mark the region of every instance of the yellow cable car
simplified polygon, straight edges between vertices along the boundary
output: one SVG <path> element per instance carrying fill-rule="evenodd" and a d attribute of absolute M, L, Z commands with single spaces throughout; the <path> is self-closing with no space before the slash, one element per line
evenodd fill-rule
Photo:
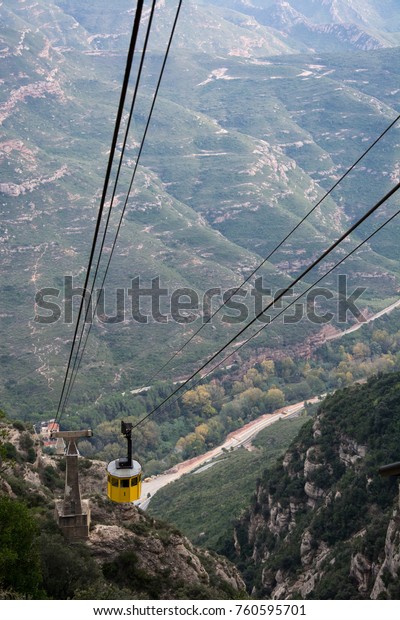
<path fill-rule="evenodd" d="M 126 503 L 135 501 L 139 499 L 141 495 L 141 465 L 136 461 L 132 459 L 132 424 L 121 421 L 121 432 L 127 438 L 128 446 L 127 458 L 120 458 L 110 462 L 107 467 L 108 480 L 107 487 L 107 493 L 109 498 L 113 501 L 119 503 Z"/>

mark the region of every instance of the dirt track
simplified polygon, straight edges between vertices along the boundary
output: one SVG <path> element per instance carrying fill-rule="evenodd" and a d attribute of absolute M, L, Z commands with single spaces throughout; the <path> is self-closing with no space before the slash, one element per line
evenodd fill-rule
<path fill-rule="evenodd" d="M 140 500 L 137 504 L 143 509 L 146 509 L 152 496 L 161 488 L 170 483 L 178 479 L 183 475 L 191 472 L 204 464 L 221 455 L 225 449 L 226 450 L 247 444 L 263 429 L 284 417 L 289 417 L 296 414 L 304 408 L 305 402 L 313 403 L 318 402 L 319 398 L 315 397 L 280 409 L 271 414 L 265 414 L 253 421 L 234 431 L 229 434 L 221 445 L 203 454 L 188 460 L 181 462 L 174 467 L 142 484 L 142 495 Z"/>

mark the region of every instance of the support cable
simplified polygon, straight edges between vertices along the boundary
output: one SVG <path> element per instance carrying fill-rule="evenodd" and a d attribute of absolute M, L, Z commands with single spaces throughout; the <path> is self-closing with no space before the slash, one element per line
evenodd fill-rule
<path fill-rule="evenodd" d="M 137 43 L 140 24 L 144 0 L 138 0 L 136 10 L 125 70 L 123 82 L 111 146 L 109 157 L 98 214 L 92 244 L 83 290 L 86 291 L 94 258 L 100 227 L 103 215 L 107 191 L 110 177 L 123 113 L 124 105 L 127 93 L 135 48 Z M 83 308 L 85 296 L 83 295 L 81 300 L 71 348 L 56 415 L 56 419 L 59 417 L 61 409 L 67 381 L 71 365 L 72 358 Z"/>
<path fill-rule="evenodd" d="M 179 0 L 178 6 L 175 16 L 166 51 L 161 68 L 156 88 L 154 93 L 152 102 L 135 165 L 127 194 L 123 207 L 110 253 L 105 271 L 100 289 L 102 290 L 107 276 L 116 245 L 117 240 L 122 224 L 123 219 L 141 157 L 155 106 L 169 54 L 177 24 L 183 0 Z M 87 344 L 88 339 L 92 326 L 90 322 L 86 335 L 82 350 L 76 366 L 74 376 L 71 378 L 67 394 L 62 408 L 62 412 L 64 411 L 75 383 L 75 382 Z M 95 314 L 99 301 L 99 297 L 96 302 L 93 314 Z"/>
<path fill-rule="evenodd" d="M 120 175 L 127 142 L 140 83 L 148 42 L 150 35 L 153 18 L 157 0 L 153 0 L 140 62 L 127 124 L 123 144 L 120 155 L 116 177 L 114 183 L 110 205 L 108 212 L 96 266 L 89 295 L 89 300 L 93 299 L 94 289 L 97 278 L 104 247 L 117 188 Z M 70 380 L 64 401 L 63 410 L 68 399 L 71 388 L 71 381 L 77 367 L 79 353 L 89 313 L 93 315 L 89 318 L 92 322 L 100 299 L 97 299 L 94 310 L 91 309 L 91 303 L 86 304 L 86 310 L 81 329 L 72 369 L 70 376 Z M 101 288 L 103 288 L 104 280 Z"/>
<path fill-rule="evenodd" d="M 392 196 L 400 189 L 400 181 L 382 198 L 360 218 L 338 239 L 303 271 L 289 286 L 281 290 L 274 300 L 268 303 L 264 309 L 260 312 L 246 325 L 222 347 L 205 362 L 187 379 L 174 390 L 174 391 L 133 426 L 133 429 L 137 427 L 154 414 L 163 406 L 175 395 L 188 385 L 192 380 L 252 325 L 269 309 L 289 292 L 291 288 L 301 280 L 324 259 L 345 239 L 376 211 Z"/>

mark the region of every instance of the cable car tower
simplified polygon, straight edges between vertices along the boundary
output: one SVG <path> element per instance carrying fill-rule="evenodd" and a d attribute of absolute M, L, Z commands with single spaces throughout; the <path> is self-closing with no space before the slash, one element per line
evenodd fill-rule
<path fill-rule="evenodd" d="M 121 432 L 127 439 L 127 458 L 120 458 L 110 462 L 107 467 L 108 480 L 107 483 L 107 496 L 113 501 L 119 503 L 127 503 L 135 501 L 139 499 L 141 494 L 141 465 L 132 458 L 132 423 L 126 423 L 121 420 Z"/>
<path fill-rule="evenodd" d="M 66 467 L 65 490 L 64 500 L 56 501 L 56 516 L 59 526 L 67 539 L 72 542 L 79 540 L 84 540 L 89 537 L 90 513 L 89 500 L 81 500 L 78 472 L 78 462 L 79 452 L 77 446 L 77 440 L 84 437 L 92 437 L 92 430 L 89 429 L 80 431 L 57 431 L 52 433 L 52 437 L 59 439 L 63 439 L 66 443 L 66 448 L 65 452 L 66 460 Z"/>

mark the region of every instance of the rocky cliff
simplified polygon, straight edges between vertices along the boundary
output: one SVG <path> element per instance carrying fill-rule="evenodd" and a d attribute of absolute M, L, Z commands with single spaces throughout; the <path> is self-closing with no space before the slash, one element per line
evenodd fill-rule
<path fill-rule="evenodd" d="M 82 459 L 80 463 L 81 496 L 90 499 L 92 522 L 89 539 L 85 544 L 69 546 L 63 539 L 53 519 L 54 500 L 62 496 L 64 481 L 64 460 L 43 453 L 40 440 L 20 423 L 11 424 L 4 421 L 0 423 L 0 514 L 3 509 L 7 518 L 10 513 L 10 533 L 15 525 L 15 508 L 23 504 L 30 530 L 35 533 L 31 541 L 32 560 L 41 565 L 38 574 L 35 593 L 56 598 L 83 598 L 220 599 L 242 597 L 245 587 L 238 571 L 228 560 L 213 553 L 196 548 L 179 531 L 165 523 L 149 517 L 132 505 L 116 505 L 107 499 L 105 492 L 106 482 L 106 463 Z M 12 580 L 6 575 L 7 563 L 0 564 L 0 598 L 33 593 L 16 577 Z M 0 529 L 0 556 L 4 554 L 3 543 L 7 546 L 8 527 L 6 518 Z M 19 557 L 10 560 L 9 574 Z"/>
<path fill-rule="evenodd" d="M 243 571 L 250 589 L 259 597 L 278 599 L 304 598 L 355 599 L 397 598 L 399 593 L 400 559 L 400 523 L 398 485 L 395 479 L 381 479 L 376 471 L 380 465 L 400 460 L 399 440 L 400 436 L 400 374 L 393 374 L 372 379 L 364 386 L 359 385 L 329 397 L 321 406 L 317 417 L 304 426 L 298 437 L 275 469 L 266 471 L 259 483 L 250 508 L 237 526 L 229 553 Z"/>

